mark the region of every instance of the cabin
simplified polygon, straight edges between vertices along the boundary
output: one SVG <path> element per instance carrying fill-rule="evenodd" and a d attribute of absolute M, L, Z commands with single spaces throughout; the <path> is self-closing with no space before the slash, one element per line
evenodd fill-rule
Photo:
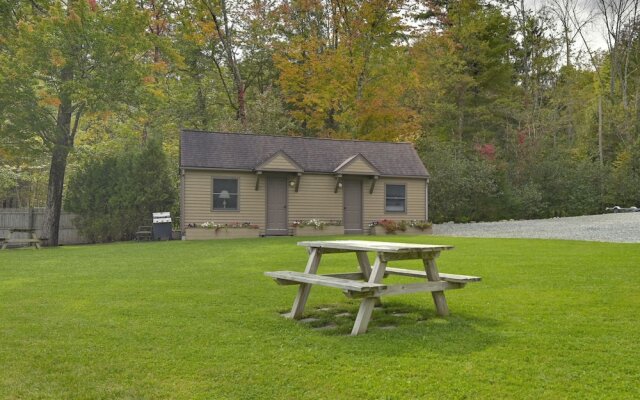
<path fill-rule="evenodd" d="M 216 232 L 231 232 L 238 228 L 253 229 L 249 236 L 272 236 L 296 234 L 296 227 L 310 226 L 319 230 L 330 226 L 336 234 L 368 234 L 370 226 L 380 220 L 403 221 L 426 221 L 428 217 L 428 173 L 412 144 L 317 138 L 274 136 L 240 133 L 228 133 L 182 130 L 180 148 L 181 198 L 181 228 L 186 239 L 205 238 L 197 231 L 208 228 Z"/>

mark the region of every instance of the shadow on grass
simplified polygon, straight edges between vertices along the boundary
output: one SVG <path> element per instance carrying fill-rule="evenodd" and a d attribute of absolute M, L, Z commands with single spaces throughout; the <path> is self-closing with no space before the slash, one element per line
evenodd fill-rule
<path fill-rule="evenodd" d="M 390 355 L 418 349 L 444 355 L 458 355 L 476 352 L 504 341 L 499 329 L 500 322 L 493 319 L 483 318 L 454 311 L 449 317 L 439 317 L 433 309 L 386 300 L 375 308 L 366 334 L 355 337 L 369 351 L 373 351 L 382 355 Z M 359 301 L 351 301 L 347 303 L 325 304 L 307 309 L 303 318 L 296 322 L 327 338 L 335 337 L 343 341 L 351 332 L 359 307 Z M 397 339 L 399 346 L 370 346 L 367 338 L 378 338 L 382 337 L 387 341 Z"/>

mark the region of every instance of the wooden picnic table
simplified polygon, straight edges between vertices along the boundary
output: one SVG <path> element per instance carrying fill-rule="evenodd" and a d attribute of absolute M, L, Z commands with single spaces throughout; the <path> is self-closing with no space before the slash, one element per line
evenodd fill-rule
<path fill-rule="evenodd" d="M 28 246 L 34 246 L 35 249 L 40 249 L 41 241 L 36 234 L 36 229 L 28 228 L 13 228 L 9 230 L 9 236 L 2 240 L 2 250 L 6 249 L 9 244 L 25 244 Z M 17 233 L 27 233 L 29 237 L 13 237 Z"/>
<path fill-rule="evenodd" d="M 299 246 L 308 247 L 309 257 L 304 273 L 289 271 L 264 272 L 267 276 L 272 277 L 278 283 L 284 285 L 300 285 L 288 318 L 301 319 L 312 286 L 316 285 L 339 288 L 350 298 L 362 298 L 361 304 L 351 334 L 356 335 L 366 332 L 375 304 L 384 296 L 423 292 L 431 292 L 438 316 L 447 316 L 449 311 L 444 291 L 463 288 L 467 283 L 480 281 L 481 277 L 439 273 L 435 260 L 442 251 L 452 249 L 453 246 L 349 240 L 337 240 L 333 241 L 310 241 L 298 242 Z M 321 275 L 317 274 L 322 255 L 334 253 L 355 253 L 360 271 L 354 272 Z M 424 270 L 417 270 L 388 267 L 388 262 L 398 260 L 414 260 L 422 260 Z M 422 283 L 402 284 L 385 284 L 382 279 L 389 275 L 398 275 L 422 279 Z M 372 267 L 367 252 L 374 252 L 376 256 Z"/>

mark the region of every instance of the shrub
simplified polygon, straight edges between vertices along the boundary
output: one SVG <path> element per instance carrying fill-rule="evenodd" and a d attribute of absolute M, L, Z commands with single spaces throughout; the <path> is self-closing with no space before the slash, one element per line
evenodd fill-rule
<path fill-rule="evenodd" d="M 429 213 L 430 219 L 437 223 L 451 220 L 461 222 L 467 220 L 486 220 L 495 218 L 492 205 L 499 193 L 499 188 L 495 163 L 491 160 L 472 154 L 464 154 L 463 150 L 452 145 L 439 143 L 430 145 L 423 153 L 425 163 L 430 174 L 429 193 Z"/>
<path fill-rule="evenodd" d="M 611 174 L 611 178 L 608 182 L 608 194 L 607 203 L 611 205 L 618 205 L 623 207 L 640 206 L 640 140 L 636 144 L 620 152 L 613 164 L 613 170 Z"/>
<path fill-rule="evenodd" d="M 89 160 L 70 177 L 64 208 L 77 214 L 76 224 L 79 230 L 92 242 L 101 242 L 131 239 L 139 225 L 148 225 L 152 212 L 171 210 L 177 198 L 176 187 L 172 178 L 168 162 L 159 141 L 152 140 L 141 149 L 127 151 L 101 159 Z"/>

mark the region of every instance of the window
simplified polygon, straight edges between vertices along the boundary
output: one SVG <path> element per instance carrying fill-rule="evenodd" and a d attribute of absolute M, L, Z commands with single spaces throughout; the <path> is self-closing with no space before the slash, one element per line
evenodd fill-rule
<path fill-rule="evenodd" d="M 386 184 L 385 187 L 385 211 L 390 212 L 406 212 L 406 186 L 397 184 Z"/>
<path fill-rule="evenodd" d="M 213 210 L 219 211 L 222 210 L 238 210 L 238 179 L 223 179 L 213 178 Z"/>

